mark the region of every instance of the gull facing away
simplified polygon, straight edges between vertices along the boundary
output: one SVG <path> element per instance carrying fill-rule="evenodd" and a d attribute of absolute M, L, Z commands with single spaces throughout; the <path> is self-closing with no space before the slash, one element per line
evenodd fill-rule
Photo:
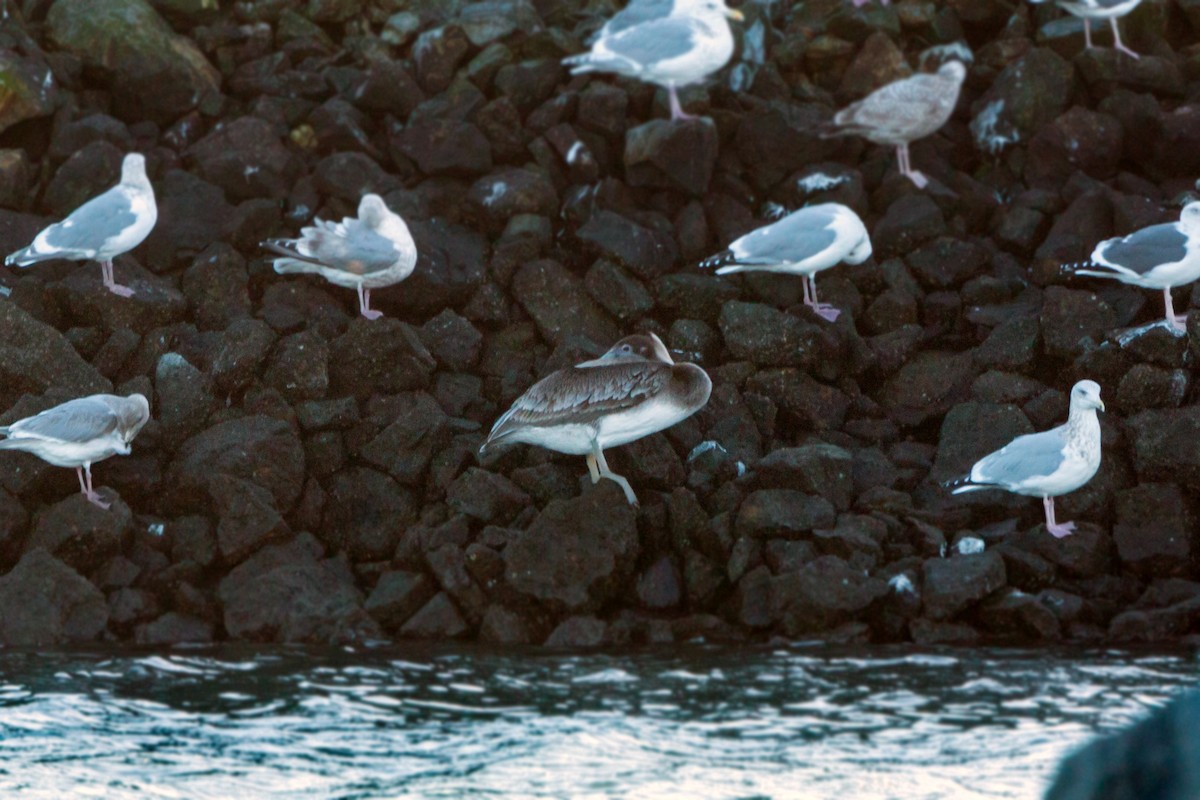
<path fill-rule="evenodd" d="M 1083 18 L 1086 48 L 1090 49 L 1094 47 L 1092 40 L 1090 23 L 1092 19 L 1108 19 L 1113 32 L 1115 49 L 1137 59 L 1139 55 L 1127 47 L 1121 40 L 1117 19 L 1126 15 L 1132 11 L 1140 4 L 1142 0 L 1055 0 L 1057 5 L 1071 14 Z M 1046 0 L 1030 0 L 1036 4 L 1048 1 Z"/>
<path fill-rule="evenodd" d="M 1 428 L 0 433 L 8 438 L 0 440 L 0 450 L 20 450 L 30 453 L 55 466 L 75 468 L 79 479 L 81 491 L 90 502 L 106 510 L 110 505 L 99 498 L 92 485 L 91 464 L 118 454 L 127 455 L 131 452 L 130 444 L 151 416 L 146 396 L 135 394 L 125 397 L 106 394 L 97 394 L 69 401 Z"/>
<path fill-rule="evenodd" d="M 675 0 L 669 3 L 658 0 L 636 2 L 618 14 L 601 29 L 589 52 L 566 58 L 562 62 L 571 68 L 572 75 L 590 72 L 611 72 L 662 86 L 668 89 L 672 120 L 694 118 L 684 112 L 677 96 L 677 87 L 699 82 L 723 67 L 733 55 L 735 41 L 726 18 L 743 19 L 742 12 L 726 7 L 724 0 Z"/>
<path fill-rule="evenodd" d="M 716 275 L 750 271 L 761 271 L 802 275 L 804 282 L 804 303 L 826 320 L 835 321 L 841 312 L 832 306 L 818 302 L 814 275 L 843 261 L 850 264 L 860 264 L 872 255 L 872 245 L 867 231 L 860 217 L 849 207 L 836 203 L 824 203 L 800 209 L 773 223 L 757 229 L 735 240 L 727 249 L 700 262 L 701 267 L 718 267 Z"/>
<path fill-rule="evenodd" d="M 120 183 L 83 204 L 60 222 L 52 225 L 40 232 L 29 246 L 6 257 L 5 264 L 25 267 L 45 260 L 95 260 L 101 263 L 104 286 L 118 296 L 129 297 L 134 293 L 129 287 L 116 283 L 112 263 L 114 258 L 135 248 L 149 235 L 157 220 L 157 209 L 154 192 L 146 173 L 144 155 L 129 152 L 124 158 Z"/>
<path fill-rule="evenodd" d="M 945 484 L 954 494 L 997 487 L 1023 496 L 1042 496 L 1048 531 L 1057 538 L 1065 537 L 1075 530 L 1074 522 L 1058 523 L 1055 518 L 1054 498 L 1080 488 L 1094 476 L 1101 462 L 1101 433 L 1096 410 L 1104 410 L 1099 385 L 1092 380 L 1080 380 L 1071 390 L 1068 422 L 1050 430 L 1016 437 L 1010 444 L 978 461 L 968 475 Z"/>
<path fill-rule="evenodd" d="M 952 60 L 942 65 L 936 73 L 919 74 L 889 83 L 838 112 L 822 130 L 821 135 L 826 138 L 844 135 L 859 135 L 874 143 L 896 146 L 899 171 L 923 189 L 929 182 L 922 173 L 912 169 L 908 147 L 909 143 L 934 133 L 948 121 L 955 108 L 967 69 L 960 61 Z"/>
<path fill-rule="evenodd" d="M 402 282 L 412 273 L 417 261 L 416 245 L 404 220 L 389 209 L 378 194 L 365 194 L 360 201 L 357 218 L 346 217 L 340 223 L 315 220 L 314 225 L 303 228 L 298 239 L 273 239 L 262 243 L 263 247 L 284 256 L 273 260 L 274 269 L 278 274 L 313 273 L 336 285 L 357 290 L 361 316 L 374 320 L 382 316 L 382 312 L 370 308 L 370 290 Z"/>
<path fill-rule="evenodd" d="M 626 336 L 600 357 L 554 372 L 531 387 L 498 419 L 480 450 L 481 456 L 499 445 L 522 442 L 573 455 L 586 455 L 593 484 L 606 477 L 620 485 L 630 505 L 639 504 L 627 479 L 610 471 L 602 450 L 628 443 L 677 424 L 707 404 L 713 382 L 702 368 L 692 363 L 676 364 L 660 339 L 652 333 Z"/>
<path fill-rule="evenodd" d="M 1171 289 L 1200 279 L 1200 200 L 1185 205 L 1178 222 L 1153 225 L 1126 236 L 1104 240 L 1095 247 L 1088 262 L 1063 266 L 1077 275 L 1111 278 L 1130 285 L 1162 290 L 1165 304 L 1165 321 L 1176 331 L 1185 331 L 1186 314 L 1175 315 Z"/>

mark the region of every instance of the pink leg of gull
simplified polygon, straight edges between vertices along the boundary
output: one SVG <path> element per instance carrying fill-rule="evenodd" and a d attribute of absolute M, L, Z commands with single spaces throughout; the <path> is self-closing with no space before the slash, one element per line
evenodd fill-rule
<path fill-rule="evenodd" d="M 919 188 L 924 189 L 928 184 L 928 179 L 920 172 L 912 169 L 909 150 L 908 143 L 904 143 L 897 148 L 897 152 L 901 173 L 907 177 Z"/>
<path fill-rule="evenodd" d="M 1113 31 L 1114 39 L 1114 45 L 1115 49 L 1128 55 L 1135 59 L 1139 58 L 1140 55 L 1125 46 L 1121 39 L 1118 24 L 1116 18 L 1111 18 L 1110 23 Z"/>
<path fill-rule="evenodd" d="M 1046 525 L 1048 532 L 1057 538 L 1063 538 L 1071 534 L 1075 531 L 1076 527 L 1074 522 L 1069 522 L 1060 524 L 1055 521 L 1054 501 L 1054 497 L 1045 497 L 1043 500 L 1046 519 Z"/>
<path fill-rule="evenodd" d="M 670 106 L 672 116 L 672 120 L 685 120 L 696 119 L 697 117 L 687 114 L 683 109 L 679 100 L 675 86 L 671 83 L 668 87 Z"/>
<path fill-rule="evenodd" d="M 806 292 L 807 296 L 805 302 L 817 314 L 828 321 L 833 322 L 840 316 L 840 310 L 828 304 L 823 304 L 818 301 L 815 280 L 812 276 L 805 276 L 804 280 L 807 286 L 811 286 L 811 294 Z"/>
<path fill-rule="evenodd" d="M 1173 301 L 1170 287 L 1163 289 L 1165 306 L 1165 320 L 1175 329 L 1181 331 L 1186 331 L 1186 324 L 1187 314 L 1174 314 Z"/>
<path fill-rule="evenodd" d="M 110 503 L 104 502 L 94 490 L 92 484 L 92 477 L 89 464 L 82 467 L 77 467 L 77 474 L 80 483 L 81 491 L 85 496 L 88 501 L 103 509 L 107 510 L 111 507 Z M 86 471 L 86 483 L 84 476 Z"/>
<path fill-rule="evenodd" d="M 360 314 L 367 319 L 374 320 L 383 316 L 382 312 L 370 309 L 370 289 L 365 289 L 362 285 L 358 285 L 358 295 L 360 306 Z"/>
<path fill-rule="evenodd" d="M 1090 19 L 1084 17 L 1085 43 L 1086 49 L 1092 49 L 1093 45 L 1091 36 L 1090 23 Z"/>
<path fill-rule="evenodd" d="M 116 283 L 114 273 L 113 265 L 111 260 L 101 261 L 103 282 L 108 290 L 117 295 L 123 297 L 130 297 L 135 293 L 132 289 L 126 286 Z"/>

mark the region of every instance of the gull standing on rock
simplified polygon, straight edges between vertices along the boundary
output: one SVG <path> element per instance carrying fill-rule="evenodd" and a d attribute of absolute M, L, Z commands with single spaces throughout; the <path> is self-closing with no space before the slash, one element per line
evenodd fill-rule
<path fill-rule="evenodd" d="M 1058 523 L 1055 518 L 1054 498 L 1080 488 L 1094 476 L 1101 462 L 1101 432 L 1096 410 L 1104 411 L 1099 385 L 1092 380 L 1081 380 L 1071 390 L 1068 422 L 1048 431 L 1020 436 L 1003 448 L 977 461 L 968 475 L 946 484 L 953 494 L 997 487 L 1023 496 L 1042 496 L 1048 531 L 1057 538 L 1065 537 L 1075 530 L 1074 522 Z"/>
<path fill-rule="evenodd" d="M 571 68 L 572 74 L 591 72 L 611 72 L 663 86 L 668 90 L 673 120 L 694 118 L 683 111 L 677 95 L 677 88 L 701 81 L 724 66 L 734 53 L 734 38 L 726 18 L 743 19 L 741 12 L 727 7 L 723 0 L 678 0 L 668 3 L 657 0 L 642 0 L 615 16 L 600 32 L 589 52 L 564 59 L 563 63 Z"/>
<path fill-rule="evenodd" d="M 849 207 L 836 203 L 826 203 L 803 208 L 737 239 L 726 250 L 700 262 L 701 267 L 718 267 L 716 275 L 750 271 L 762 271 L 803 275 L 804 303 L 826 320 L 835 321 L 841 312 L 829 305 L 818 302 L 814 275 L 843 261 L 852 264 L 860 264 L 872 255 L 872 245 L 867 231 L 860 217 Z"/>
<path fill-rule="evenodd" d="M 531 387 L 498 419 L 480 450 L 480 456 L 500 445 L 523 442 L 574 455 L 586 455 L 593 484 L 604 476 L 621 486 L 631 506 L 639 503 L 627 479 L 610 471 L 603 452 L 604 448 L 619 446 L 673 426 L 706 405 L 713 384 L 704 370 L 693 363 L 676 364 L 660 339 L 652 333 L 626 336 L 600 357 L 554 372 Z"/>
<path fill-rule="evenodd" d="M 357 218 L 347 217 L 340 223 L 316 220 L 313 226 L 302 228 L 298 239 L 274 239 L 262 243 L 263 247 L 284 256 L 273 261 L 274 270 L 279 274 L 314 273 L 336 285 L 357 290 L 361 316 L 373 320 L 382 316 L 382 312 L 370 308 L 370 289 L 389 286 L 403 281 L 413 272 L 417 259 L 415 243 L 403 219 L 390 210 L 379 195 L 366 193 L 360 201 Z"/>
<path fill-rule="evenodd" d="M 822 129 L 821 136 L 859 135 L 875 143 L 896 146 L 899 171 L 923 189 L 929 182 L 922 173 L 912 169 L 908 147 L 909 143 L 934 133 L 948 121 L 955 108 L 966 73 L 965 64 L 953 59 L 942 65 L 936 73 L 916 75 L 889 83 L 835 114 L 831 122 Z"/>
<path fill-rule="evenodd" d="M 0 450 L 18 450 L 30 453 L 55 466 L 75 468 L 79 479 L 81 491 L 90 502 L 105 509 L 111 505 L 101 500 L 92 485 L 91 464 L 118 454 L 127 455 L 132 451 L 129 445 L 150 418 L 148 399 L 139 393 L 124 397 L 106 394 L 97 394 L 64 403 L 0 428 L 0 434 L 8 437 L 0 441 Z"/>
<path fill-rule="evenodd" d="M 112 262 L 114 258 L 135 248 L 149 235 L 157 220 L 157 208 L 153 189 L 147 177 L 144 156 L 138 153 L 130 153 L 123 159 L 121 180 L 117 185 L 80 206 L 61 222 L 53 224 L 39 233 L 28 247 L 11 254 L 4 260 L 7 265 L 28 266 L 41 261 L 60 259 L 73 260 L 95 260 L 101 263 L 104 286 L 121 297 L 131 297 L 134 290 L 115 282 Z"/>
<path fill-rule="evenodd" d="M 1123 44 L 1120 35 L 1117 19 L 1126 15 L 1132 11 L 1140 4 L 1142 0 L 1054 0 L 1058 6 L 1074 16 L 1083 18 L 1086 48 L 1091 50 L 1094 46 L 1092 41 L 1090 23 L 1092 19 L 1108 19 L 1114 35 L 1114 48 L 1136 59 L 1140 56 Z M 1048 0 L 1030 0 L 1037 5 Z"/>
<path fill-rule="evenodd" d="M 1171 289 L 1200 279 L 1200 200 L 1184 206 L 1178 222 L 1149 226 L 1126 236 L 1105 240 L 1095 247 L 1088 262 L 1063 266 L 1077 275 L 1111 278 L 1130 285 L 1162 290 L 1165 304 L 1165 321 L 1176 331 L 1185 331 L 1186 314 L 1178 315 L 1174 313 Z"/>

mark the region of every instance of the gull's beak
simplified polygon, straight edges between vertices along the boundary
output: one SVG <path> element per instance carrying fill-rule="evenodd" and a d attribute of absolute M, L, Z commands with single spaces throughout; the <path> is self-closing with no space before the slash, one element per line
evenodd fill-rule
<path fill-rule="evenodd" d="M 739 21 L 744 21 L 745 18 L 743 13 L 739 9 L 726 8 L 725 13 L 729 18 Z"/>
<path fill-rule="evenodd" d="M 1099 403 L 1099 410 L 1103 412 L 1107 411 L 1106 410 L 1104 402 L 1098 398 L 1097 402 Z"/>

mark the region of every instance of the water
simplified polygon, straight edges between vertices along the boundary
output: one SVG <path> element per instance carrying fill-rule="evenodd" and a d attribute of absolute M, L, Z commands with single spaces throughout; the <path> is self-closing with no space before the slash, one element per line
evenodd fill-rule
<path fill-rule="evenodd" d="M 700 647 L 586 655 L 441 646 L 367 651 L 229 648 L 141 653 L 0 651 L 0 797 L 207 798 L 689 798 L 1039 798 L 1061 757 L 1097 732 L 1130 723 L 1200 679 L 1197 658 L 1188 652 L 953 650 Z"/>

